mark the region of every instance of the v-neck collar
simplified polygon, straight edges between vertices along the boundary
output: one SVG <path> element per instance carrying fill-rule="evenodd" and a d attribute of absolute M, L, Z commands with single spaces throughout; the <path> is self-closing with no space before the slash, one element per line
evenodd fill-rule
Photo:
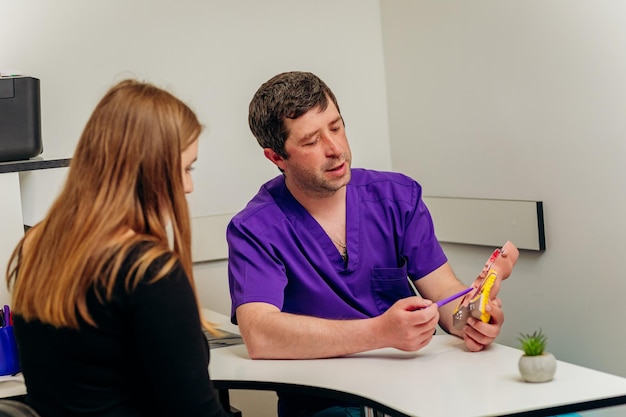
<path fill-rule="evenodd" d="M 283 181 L 283 196 L 287 205 L 292 208 L 291 213 L 291 219 L 292 223 L 301 226 L 299 233 L 309 233 L 320 245 L 327 258 L 331 260 L 335 267 L 340 272 L 344 271 L 346 272 L 353 271 L 359 263 L 360 258 L 359 245 L 360 222 L 358 197 L 355 188 L 348 184 L 346 190 L 346 242 L 348 258 L 347 263 L 345 262 L 329 236 L 317 221 L 295 198 L 288 189 Z"/>

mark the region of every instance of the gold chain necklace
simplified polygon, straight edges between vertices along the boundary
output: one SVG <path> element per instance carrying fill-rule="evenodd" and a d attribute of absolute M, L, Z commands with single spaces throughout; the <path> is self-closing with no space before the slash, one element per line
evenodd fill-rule
<path fill-rule="evenodd" d="M 344 262 L 347 261 L 348 254 L 347 253 L 347 243 L 342 243 L 329 236 L 331 240 L 333 243 L 341 248 L 339 251 L 342 258 Z"/>
<path fill-rule="evenodd" d="M 338 246 L 343 250 L 345 251 L 347 247 L 347 245 L 346 244 L 334 239 L 335 238 L 330 237 L 331 241 Z"/>

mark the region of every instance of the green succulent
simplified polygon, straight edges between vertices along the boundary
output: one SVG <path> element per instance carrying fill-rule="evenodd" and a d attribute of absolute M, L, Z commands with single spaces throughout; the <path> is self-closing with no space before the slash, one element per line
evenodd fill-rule
<path fill-rule="evenodd" d="M 547 338 L 543 333 L 541 329 L 530 334 L 520 333 L 520 337 L 517 339 L 520 341 L 522 350 L 524 351 L 525 356 L 538 356 L 543 354 L 545 349 Z"/>

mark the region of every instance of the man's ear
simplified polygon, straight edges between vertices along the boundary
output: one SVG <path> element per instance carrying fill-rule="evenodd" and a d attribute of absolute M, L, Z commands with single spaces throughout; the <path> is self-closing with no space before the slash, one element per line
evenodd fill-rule
<path fill-rule="evenodd" d="M 263 149 L 265 157 L 278 167 L 281 171 L 283 171 L 285 166 L 285 162 L 284 158 L 279 155 L 274 151 L 270 148 L 265 148 Z"/>

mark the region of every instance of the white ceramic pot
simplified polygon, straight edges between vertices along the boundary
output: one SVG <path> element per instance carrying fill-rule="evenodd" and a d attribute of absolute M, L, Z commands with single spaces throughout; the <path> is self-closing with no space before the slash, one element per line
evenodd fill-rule
<path fill-rule="evenodd" d="M 544 352 L 542 355 L 530 356 L 523 355 L 520 359 L 518 364 L 520 373 L 523 379 L 528 382 L 546 382 L 552 380 L 556 371 L 556 359 L 552 353 Z"/>

